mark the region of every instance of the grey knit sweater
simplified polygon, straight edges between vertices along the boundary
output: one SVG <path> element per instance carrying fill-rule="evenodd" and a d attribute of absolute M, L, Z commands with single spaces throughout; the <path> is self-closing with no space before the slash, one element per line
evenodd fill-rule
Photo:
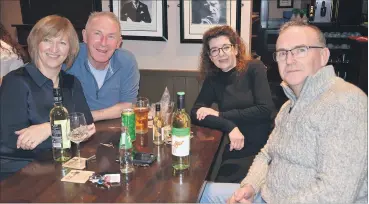
<path fill-rule="evenodd" d="M 275 121 L 276 125 L 266 145 L 256 157 L 246 177 L 240 185 L 251 184 L 258 193 L 261 189 L 261 194 L 264 200 L 269 203 L 368 203 L 367 183 L 368 157 L 367 140 L 368 136 L 367 127 L 367 97 L 360 89 L 336 76 L 332 66 L 325 66 L 314 75 L 306 79 L 298 99 L 286 84 L 282 83 L 282 87 L 290 100 L 283 105 Z"/>

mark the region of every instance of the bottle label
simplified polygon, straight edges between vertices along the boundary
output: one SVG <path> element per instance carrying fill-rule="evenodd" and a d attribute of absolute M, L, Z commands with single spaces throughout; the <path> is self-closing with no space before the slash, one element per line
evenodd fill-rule
<path fill-rule="evenodd" d="M 52 144 L 53 148 L 69 148 L 71 147 L 71 143 L 67 136 L 68 135 L 70 131 L 70 127 L 69 122 L 68 120 L 58 120 L 53 122 L 55 123 L 51 125 L 52 133 Z"/>
<path fill-rule="evenodd" d="M 189 126 L 188 128 L 174 128 L 173 126 L 172 131 L 172 135 L 181 136 L 190 136 L 190 130 Z"/>
<path fill-rule="evenodd" d="M 177 156 L 187 156 L 189 155 L 190 147 L 190 128 L 172 128 L 172 155 Z"/>
<path fill-rule="evenodd" d="M 119 148 L 124 149 L 128 149 L 132 148 L 132 146 L 131 137 L 126 134 L 126 132 L 122 132 L 121 135 L 119 146 Z"/>

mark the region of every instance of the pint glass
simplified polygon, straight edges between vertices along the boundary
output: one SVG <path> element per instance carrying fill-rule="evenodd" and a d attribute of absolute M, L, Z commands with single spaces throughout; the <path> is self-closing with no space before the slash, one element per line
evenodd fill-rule
<path fill-rule="evenodd" d="M 137 100 L 134 110 L 136 117 L 136 134 L 144 134 L 148 132 L 148 121 L 149 105 L 149 101 L 147 98 L 143 97 L 138 97 Z"/>

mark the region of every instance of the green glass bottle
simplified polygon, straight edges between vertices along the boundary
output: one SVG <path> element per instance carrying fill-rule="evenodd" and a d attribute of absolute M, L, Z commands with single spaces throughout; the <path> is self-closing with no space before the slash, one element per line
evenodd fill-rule
<path fill-rule="evenodd" d="M 126 126 L 121 126 L 122 130 L 119 144 L 120 164 L 120 171 L 125 174 L 128 173 L 130 173 L 134 171 L 134 167 L 132 161 L 133 156 L 132 153 L 132 145 L 131 138 L 129 134 L 129 132 Z"/>
<path fill-rule="evenodd" d="M 191 123 L 190 116 L 186 113 L 185 108 L 185 92 L 177 92 L 177 110 L 173 113 L 172 136 L 172 165 L 175 170 L 184 170 L 190 168 L 190 129 Z"/>

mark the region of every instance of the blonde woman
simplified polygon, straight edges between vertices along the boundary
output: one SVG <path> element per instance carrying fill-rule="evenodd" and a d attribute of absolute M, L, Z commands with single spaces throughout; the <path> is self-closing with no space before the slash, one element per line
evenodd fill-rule
<path fill-rule="evenodd" d="M 89 125 L 89 134 L 90 136 L 96 131 L 91 114 L 83 93 L 81 85 L 77 78 L 62 71 L 62 66 L 69 68 L 72 64 L 79 50 L 78 38 L 75 30 L 69 20 L 63 17 L 52 15 L 43 18 L 34 26 L 29 35 L 27 40 L 31 63 L 11 72 L 4 77 L 0 92 L 0 159 L 1 177 L 3 178 L 12 173 L 16 172 L 31 161 L 39 152 L 52 147 L 51 138 L 51 129 L 49 119 L 49 114 L 54 104 L 53 95 L 53 89 L 58 87 L 62 89 L 63 97 L 63 104 L 69 112 L 83 112 Z"/>

